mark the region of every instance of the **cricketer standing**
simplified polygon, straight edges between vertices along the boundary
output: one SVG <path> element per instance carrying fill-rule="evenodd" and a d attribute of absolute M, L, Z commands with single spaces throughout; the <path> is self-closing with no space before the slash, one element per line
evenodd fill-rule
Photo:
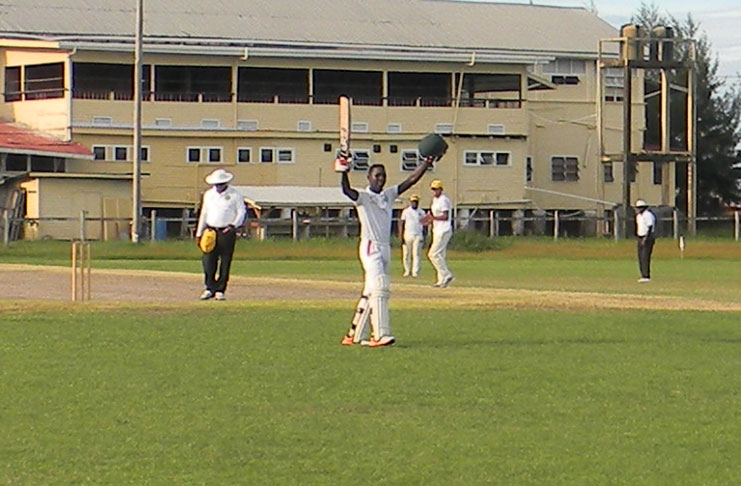
<path fill-rule="evenodd" d="M 399 233 L 402 245 L 402 259 L 404 271 L 403 277 L 418 277 L 420 270 L 420 256 L 424 241 L 423 225 L 424 211 L 419 208 L 419 196 L 413 195 L 409 197 L 410 205 L 402 211 L 400 218 Z"/>
<path fill-rule="evenodd" d="M 436 271 L 437 277 L 434 287 L 447 287 L 455 279 L 452 273 L 448 268 L 446 260 L 447 254 L 447 246 L 452 236 L 452 227 L 451 218 L 452 204 L 450 200 L 443 192 L 443 186 L 441 180 L 433 180 L 430 185 L 433 197 L 430 211 L 425 220 L 432 223 L 432 242 L 428 252 L 428 257 Z"/>
<path fill-rule="evenodd" d="M 351 164 L 346 156 L 341 154 L 339 158 L 344 159 L 335 162 L 335 170 L 341 172 L 341 187 L 344 194 L 354 202 L 361 228 L 359 255 L 364 271 L 364 287 L 354 315 L 350 329 L 341 341 L 341 345 L 351 345 L 362 341 L 370 347 L 386 346 L 395 343 L 395 338 L 391 332 L 389 314 L 390 280 L 389 272 L 390 258 L 390 241 L 393 203 L 396 198 L 417 183 L 432 163 L 442 157 L 427 157 L 421 160 L 414 172 L 400 184 L 384 189 L 386 181 L 386 170 L 382 164 L 374 164 L 369 169 L 367 175 L 369 185 L 364 189 L 354 190 L 350 185 L 348 174 Z M 364 334 L 369 319 L 372 330 L 371 339 L 366 341 Z"/>

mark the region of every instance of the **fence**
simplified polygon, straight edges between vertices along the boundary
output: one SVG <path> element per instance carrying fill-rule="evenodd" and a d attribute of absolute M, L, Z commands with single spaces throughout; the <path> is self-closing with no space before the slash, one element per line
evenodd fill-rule
<path fill-rule="evenodd" d="M 531 215 L 518 214 L 512 211 L 487 210 L 483 213 L 478 211 L 472 216 L 454 218 L 457 229 L 477 231 L 490 237 L 509 236 L 551 236 L 556 240 L 563 237 L 609 237 L 618 240 L 623 221 L 615 211 L 604 217 L 585 215 L 581 212 L 554 211 Z M 84 241 L 92 239 L 127 239 L 130 234 L 131 218 L 89 218 L 85 211 L 81 211 L 79 218 L 13 218 L 8 210 L 3 210 L 0 222 L 3 242 L 7 246 L 14 238 L 23 239 L 23 229 L 44 222 L 66 222 L 68 230 L 65 235 L 40 235 L 41 239 L 79 240 Z M 251 220 L 240 229 L 240 236 L 246 238 L 265 239 L 275 237 L 291 238 L 297 240 L 315 237 L 354 237 L 359 233 L 358 220 L 353 217 L 322 217 L 300 218 L 294 213 L 293 217 Z M 657 236 L 677 239 L 684 234 L 689 234 L 688 227 L 693 221 L 699 235 L 734 238 L 735 242 L 741 240 L 741 212 L 737 211 L 727 216 L 700 216 L 691 221 L 675 210 L 670 215 L 657 216 Z M 150 217 L 143 217 L 142 240 L 188 239 L 194 236 L 197 219 L 193 217 L 158 217 L 156 211 L 152 211 Z M 120 230 L 111 234 L 105 230 L 107 224 L 114 224 Z M 90 237 L 92 227 L 97 228 L 98 237 Z M 392 231 L 395 235 L 398 220 L 394 219 Z"/>

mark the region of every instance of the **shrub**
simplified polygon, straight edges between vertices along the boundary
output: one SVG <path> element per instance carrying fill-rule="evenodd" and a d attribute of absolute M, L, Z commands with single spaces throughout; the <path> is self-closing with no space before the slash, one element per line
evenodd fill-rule
<path fill-rule="evenodd" d="M 503 250 L 507 246 L 503 240 L 499 238 L 490 238 L 480 232 L 469 230 L 455 232 L 452 237 L 449 246 L 449 250 L 459 251 L 478 252 Z"/>

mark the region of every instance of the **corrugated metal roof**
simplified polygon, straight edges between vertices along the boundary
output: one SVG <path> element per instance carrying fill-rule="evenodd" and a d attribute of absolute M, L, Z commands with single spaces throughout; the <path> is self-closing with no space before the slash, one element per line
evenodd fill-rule
<path fill-rule="evenodd" d="M 93 155 L 89 149 L 80 143 L 63 141 L 43 132 L 36 131 L 20 125 L 12 123 L 0 122 L 0 152 L 50 156 L 55 157 L 64 157 L 92 159 Z"/>
<path fill-rule="evenodd" d="M 326 207 L 337 208 L 354 206 L 352 201 L 344 195 L 339 187 L 315 187 L 293 186 L 239 186 L 232 186 L 252 205 L 259 207 Z"/>
<path fill-rule="evenodd" d="M 445 0 L 146 0 L 144 35 L 147 41 L 161 41 L 206 43 L 221 42 L 237 46 L 306 44 L 329 46 L 379 46 L 406 47 L 413 50 L 426 48 L 496 50 L 524 53 L 574 53 L 584 55 L 596 55 L 599 39 L 616 36 L 615 29 L 587 9 L 502 3 L 469 2 Z M 4 0 L 0 6 L 0 35 L 41 35 L 48 37 L 98 38 L 102 40 L 132 39 L 135 21 L 135 3 L 116 0 Z"/>

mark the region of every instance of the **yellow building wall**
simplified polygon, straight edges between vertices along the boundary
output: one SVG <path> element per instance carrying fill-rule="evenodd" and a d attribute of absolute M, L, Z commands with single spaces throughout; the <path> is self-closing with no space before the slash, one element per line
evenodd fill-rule
<path fill-rule="evenodd" d="M 39 218 L 38 222 L 26 223 L 24 230 L 24 238 L 28 240 L 49 239 L 77 239 L 81 237 L 80 213 L 84 210 L 89 221 L 85 222 L 84 233 L 85 238 L 94 240 L 107 239 L 115 239 L 128 236 L 129 226 L 128 221 L 101 221 L 101 218 L 131 218 L 131 186 L 130 181 L 63 178 L 50 177 L 34 179 L 20 184 L 27 194 L 27 210 L 26 218 Z"/>
<path fill-rule="evenodd" d="M 442 179 L 451 198 L 459 205 L 482 205 L 520 207 L 529 199 L 530 207 L 592 209 L 595 204 L 568 197 L 543 194 L 525 190 L 525 157 L 533 157 L 534 179 L 529 186 L 591 198 L 620 202 L 621 166 L 615 163 L 613 183 L 603 183 L 597 133 L 596 74 L 594 62 L 588 62 L 577 86 L 558 86 L 553 90 L 527 92 L 523 86 L 523 103 L 521 109 L 353 106 L 352 121 L 368 123 L 368 133 L 353 133 L 353 147 L 370 151 L 372 163 L 383 163 L 387 166 L 389 184 L 401 182 L 410 173 L 401 171 L 401 151 L 415 148 L 419 139 L 442 123 L 454 125 L 454 133 L 467 136 L 446 137 L 451 147 L 444 160 L 414 188 L 427 204 L 430 196 L 426 186 L 432 178 Z M 236 174 L 236 185 L 288 185 L 335 186 L 339 179 L 332 169 L 332 161 L 337 144 L 337 106 L 331 105 L 253 103 L 143 102 L 143 145 L 149 148 L 151 161 L 143 163 L 142 193 L 144 206 L 195 207 L 205 186 L 204 177 L 215 168 L 225 168 Z M 20 121 L 35 120 L 57 133 L 71 123 L 74 140 L 92 148 L 96 145 L 132 145 L 133 101 L 64 99 L 14 103 Z M 460 73 L 461 65 L 445 63 L 382 62 L 300 59 L 262 59 L 233 57 L 144 54 L 145 64 L 195 65 L 351 69 Z M 579 156 L 581 179 L 577 182 L 551 182 L 550 158 L 554 155 Z M 464 167 L 462 154 L 467 150 L 509 151 L 511 163 L 510 167 Z M 605 144 L 608 151 L 621 151 L 622 104 L 606 105 L 605 118 Z M 132 173 L 132 162 L 74 160 L 68 162 L 68 172 Z M 651 171 L 641 169 L 632 194 L 672 205 L 674 193 L 652 183 Z M 186 149 L 191 146 L 222 147 L 224 160 L 219 164 L 186 162 Z M 261 147 L 292 148 L 295 154 L 294 164 L 261 164 L 258 160 Z M 132 63 L 132 55 L 123 53 L 77 51 L 73 56 L 73 61 Z M 464 75 L 471 73 L 518 73 L 526 80 L 526 66 L 505 65 L 499 66 L 464 66 Z M 252 148 L 252 164 L 236 164 L 237 147 Z M 642 138 L 643 120 L 634 117 L 634 148 L 638 150 Z M 239 122 L 257 120 L 259 127 L 257 132 L 236 130 Z M 504 125 L 504 133 L 512 138 L 488 136 L 488 125 Z M 64 59 L 65 53 L 40 53 L 27 59 Z M 365 174 L 355 171 L 350 177 L 354 186 L 365 186 Z M 5 60 L 21 61 L 25 51 L 6 52 Z M 111 126 L 93 126 L 94 117 L 111 117 Z M 218 120 L 219 129 L 202 129 L 202 120 Z M 387 134 L 388 124 L 401 124 L 402 134 Z M 171 119 L 171 128 L 153 128 L 159 119 Z M 298 132 L 298 122 L 311 121 L 311 131 Z M 634 79 L 634 91 L 639 94 L 640 79 Z M 381 146 L 380 154 L 371 151 L 375 143 Z M 332 152 L 323 151 L 326 143 L 332 144 Z M 398 146 L 398 153 L 390 153 L 390 145 Z"/>
<path fill-rule="evenodd" d="M 69 63 L 69 52 L 52 49 L 21 48 L 9 47 L 3 48 L 0 42 L 0 49 L 3 66 L 0 82 L 0 87 L 5 85 L 5 67 L 57 63 L 61 62 L 68 63 L 65 67 L 65 97 L 46 100 L 31 100 L 7 103 L 3 103 L 2 113 L 4 117 L 38 130 L 44 131 L 65 140 L 69 140 L 70 116 L 70 97 L 69 86 L 70 82 Z"/>

